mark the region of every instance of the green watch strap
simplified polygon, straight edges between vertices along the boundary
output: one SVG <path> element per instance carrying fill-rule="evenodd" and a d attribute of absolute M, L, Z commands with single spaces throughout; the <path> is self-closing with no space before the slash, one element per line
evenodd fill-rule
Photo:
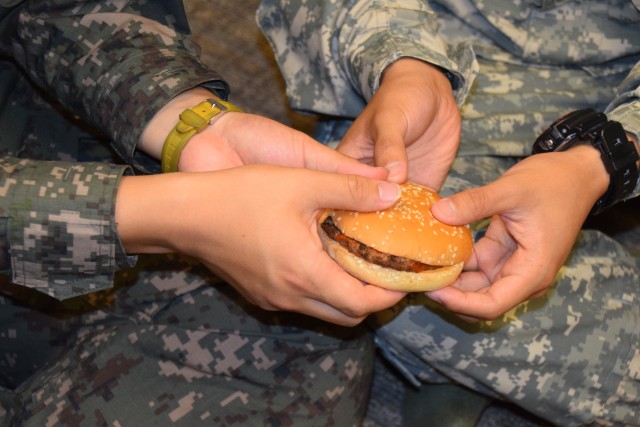
<path fill-rule="evenodd" d="M 163 173 L 178 171 L 178 165 L 181 153 L 191 137 L 203 130 L 216 119 L 226 112 L 242 112 L 242 109 L 228 102 L 212 98 L 205 100 L 193 108 L 184 110 L 179 116 L 180 120 L 166 138 L 162 149 L 161 158 L 161 167 Z"/>

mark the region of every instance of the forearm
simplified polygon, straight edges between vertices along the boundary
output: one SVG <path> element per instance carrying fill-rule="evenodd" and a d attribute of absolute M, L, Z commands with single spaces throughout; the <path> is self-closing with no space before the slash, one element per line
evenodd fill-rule
<path fill-rule="evenodd" d="M 45 2 L 25 2 L 21 7 L 19 18 L 5 27 L 11 30 L 3 34 L 2 42 L 12 50 L 10 54 L 27 70 L 32 80 L 70 112 L 92 125 L 111 139 L 117 152 L 128 162 L 146 170 L 157 166 L 136 151 L 136 147 L 148 122 L 168 101 L 184 91 L 203 85 L 224 97 L 229 89 L 217 73 L 204 65 L 198 58 L 198 49 L 187 34 L 186 21 L 181 29 L 179 19 L 170 13 L 176 8 L 174 2 L 147 4 L 135 1 L 121 2 L 117 4 L 97 2 L 80 2 L 69 0 L 49 0 Z"/>
<path fill-rule="evenodd" d="M 155 175 L 128 177 L 123 177 L 117 193 L 115 216 L 119 235 L 123 245 L 129 253 L 169 253 L 179 251 L 174 242 L 181 239 L 182 221 L 188 221 L 182 200 L 185 195 L 190 192 L 190 187 L 183 184 L 183 174 L 175 174 L 166 175 Z"/>
<path fill-rule="evenodd" d="M 610 181 L 610 177 L 601 159 L 601 154 L 599 150 L 590 145 L 579 145 L 567 151 L 567 159 L 573 161 L 568 165 L 568 169 L 571 174 L 582 178 L 577 181 L 587 183 L 580 191 L 584 198 L 589 201 L 589 205 L 594 205 L 598 199 L 604 195 L 608 188 Z"/>

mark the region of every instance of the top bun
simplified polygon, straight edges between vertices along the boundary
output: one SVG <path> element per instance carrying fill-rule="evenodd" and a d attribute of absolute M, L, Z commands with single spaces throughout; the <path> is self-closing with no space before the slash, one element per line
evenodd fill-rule
<path fill-rule="evenodd" d="M 450 226 L 439 221 L 431 214 L 431 206 L 442 197 L 434 191 L 414 183 L 402 184 L 402 194 L 397 203 L 387 210 L 375 212 L 360 212 L 337 210 L 329 212 L 334 223 L 343 234 L 379 251 L 388 254 L 403 257 L 433 266 L 448 266 L 465 261 L 472 251 L 473 241 L 468 226 Z"/>

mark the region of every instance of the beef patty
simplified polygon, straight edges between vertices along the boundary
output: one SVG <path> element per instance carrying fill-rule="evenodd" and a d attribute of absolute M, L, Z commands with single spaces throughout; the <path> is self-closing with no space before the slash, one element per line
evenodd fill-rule
<path fill-rule="evenodd" d="M 432 266 L 402 257 L 383 253 L 343 234 L 335 224 L 330 216 L 326 216 L 328 217 L 322 222 L 321 227 L 329 237 L 336 241 L 351 253 L 371 263 L 384 267 L 402 271 L 418 273 L 424 271 L 437 269 L 437 266 Z"/>

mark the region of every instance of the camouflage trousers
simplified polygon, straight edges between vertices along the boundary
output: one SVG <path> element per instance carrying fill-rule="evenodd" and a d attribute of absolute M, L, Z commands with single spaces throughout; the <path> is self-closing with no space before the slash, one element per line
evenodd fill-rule
<path fill-rule="evenodd" d="M 0 304 L 0 375 L 2 412 L 0 426 L 198 426 L 203 425 L 240 426 L 351 426 L 364 415 L 371 376 L 373 347 L 371 336 L 364 328 L 353 329 L 334 327 L 307 317 L 266 312 L 244 301 L 230 287 L 211 276 L 199 265 L 181 257 L 151 256 L 142 258 L 136 268 L 122 272 L 117 278 L 116 288 L 60 302 L 24 289 L 4 284 Z"/>
<path fill-rule="evenodd" d="M 640 261 L 619 244 L 599 232 L 585 231 L 580 237 L 572 254 L 555 285 L 544 298 L 523 303 L 496 321 L 470 325 L 461 321 L 418 294 L 406 299 L 399 305 L 370 319 L 376 331 L 377 343 L 387 357 L 413 384 L 453 382 L 467 386 L 486 395 L 512 402 L 558 426 L 591 425 L 640 425 L 640 319 L 638 289 L 640 282 Z"/>
<path fill-rule="evenodd" d="M 420 295 L 412 295 L 395 307 L 372 317 L 369 323 L 375 331 L 377 344 L 387 358 L 414 384 L 452 382 L 465 385 L 487 395 L 512 402 L 558 426 L 591 425 L 640 425 L 640 204 L 635 201 L 623 204 L 587 223 L 577 240 L 572 253 L 552 288 L 544 298 L 525 302 L 496 321 L 471 325 L 459 320 Z M 528 151 L 535 136 L 542 128 L 567 111 L 587 106 L 604 109 L 616 79 L 597 79 L 578 70 L 553 70 L 480 61 L 480 74 L 463 109 L 462 143 L 459 156 L 441 192 L 448 194 L 495 180 Z M 483 228 L 480 224 L 477 237 L 481 237 Z"/>

